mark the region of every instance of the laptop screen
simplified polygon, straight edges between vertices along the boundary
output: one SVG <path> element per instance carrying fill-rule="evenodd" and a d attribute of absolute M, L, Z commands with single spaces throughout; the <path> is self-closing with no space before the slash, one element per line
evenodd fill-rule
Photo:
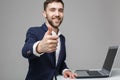
<path fill-rule="evenodd" d="M 103 67 L 103 69 L 105 69 L 110 72 L 114 61 L 114 59 L 116 55 L 118 48 L 119 47 L 110 47 L 107 54 Z"/>

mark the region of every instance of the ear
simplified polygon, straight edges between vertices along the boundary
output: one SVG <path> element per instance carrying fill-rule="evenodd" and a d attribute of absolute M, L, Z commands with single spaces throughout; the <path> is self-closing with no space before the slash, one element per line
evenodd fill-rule
<path fill-rule="evenodd" d="M 46 19 L 46 11 L 43 11 L 42 14 Z"/>

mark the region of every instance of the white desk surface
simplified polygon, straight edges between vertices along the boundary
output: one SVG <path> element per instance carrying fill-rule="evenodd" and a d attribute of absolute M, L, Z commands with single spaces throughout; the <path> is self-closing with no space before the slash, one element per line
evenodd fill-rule
<path fill-rule="evenodd" d="M 120 69 L 116 69 L 118 70 L 112 70 L 112 72 L 110 76 L 111 77 L 103 78 L 89 78 L 77 79 L 68 79 L 70 78 L 65 79 L 64 77 L 59 75 L 57 78 L 57 80 L 120 80 Z"/>

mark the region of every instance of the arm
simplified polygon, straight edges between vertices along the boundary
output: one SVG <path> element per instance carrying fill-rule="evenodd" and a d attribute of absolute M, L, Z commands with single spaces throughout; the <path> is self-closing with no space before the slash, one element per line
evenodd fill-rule
<path fill-rule="evenodd" d="M 55 51 L 57 46 L 58 40 L 57 42 L 58 36 L 52 36 L 51 34 L 52 30 L 50 27 L 46 33 L 45 32 L 44 33 L 42 29 L 40 32 L 40 29 L 36 29 L 39 31 L 35 31 L 37 30 L 35 29 L 30 28 L 27 33 L 25 42 L 24 46 L 22 50 L 22 55 L 26 58 L 32 59 L 37 57 L 41 57 L 39 56 L 43 53 L 51 53 Z M 40 37 L 40 40 L 37 38 Z M 41 33 L 36 33 L 39 32 Z"/>
<path fill-rule="evenodd" d="M 65 62 L 66 58 L 66 49 L 65 42 L 65 38 L 66 37 L 62 36 L 61 37 L 62 46 L 60 46 L 64 49 L 61 51 L 65 51 L 61 53 L 64 53 L 64 56 L 63 61 L 60 67 L 61 67 L 60 73 L 61 71 L 60 75 L 61 73 L 65 78 L 69 78 L 68 77 L 72 79 L 76 78 L 74 77 L 77 76 L 75 73 L 71 72 L 70 68 L 69 70 Z M 63 46 L 63 44 L 64 44 L 64 45 Z"/>
<path fill-rule="evenodd" d="M 27 31 L 25 43 L 22 49 L 22 55 L 26 58 L 32 59 L 37 58 L 37 56 L 33 54 L 33 46 L 37 41 L 36 35 L 34 33 L 35 31 L 31 28 Z"/>

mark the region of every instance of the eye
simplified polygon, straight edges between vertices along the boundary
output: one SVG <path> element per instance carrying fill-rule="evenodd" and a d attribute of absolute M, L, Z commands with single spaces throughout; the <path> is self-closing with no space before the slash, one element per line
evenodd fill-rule
<path fill-rule="evenodd" d="M 64 12 L 64 10 L 63 9 L 59 9 L 59 12 Z"/>
<path fill-rule="evenodd" d="M 50 11 L 53 12 L 57 9 L 54 8 L 51 8 Z"/>

